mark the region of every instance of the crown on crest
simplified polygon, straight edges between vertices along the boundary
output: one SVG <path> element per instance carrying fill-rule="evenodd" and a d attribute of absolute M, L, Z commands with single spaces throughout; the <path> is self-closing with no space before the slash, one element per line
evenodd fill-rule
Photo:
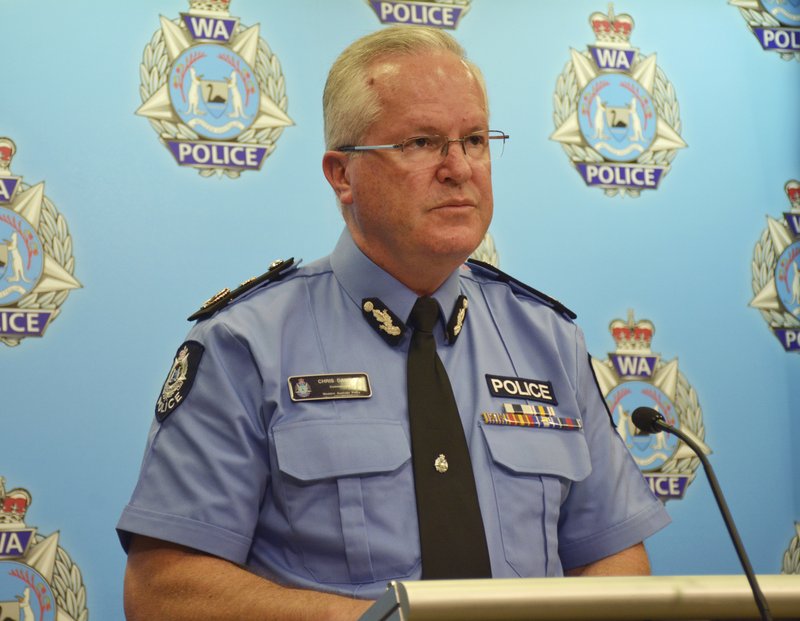
<path fill-rule="evenodd" d="M 597 11 L 590 16 L 590 23 L 595 33 L 596 38 L 599 43 L 614 44 L 628 44 L 634 25 L 633 18 L 627 14 L 615 15 L 613 8 L 613 3 L 609 3 L 608 15 Z"/>
<path fill-rule="evenodd" d="M 0 137 L 0 171 L 8 171 L 10 167 L 13 157 L 16 151 L 16 145 L 12 140 L 6 137 Z"/>
<path fill-rule="evenodd" d="M 794 180 L 789 180 L 785 185 L 785 190 L 791 204 L 793 210 L 797 210 L 800 211 L 800 181 Z"/>
<path fill-rule="evenodd" d="M 231 0 L 189 0 L 190 8 L 190 12 L 215 13 L 227 13 Z"/>
<path fill-rule="evenodd" d="M 609 328 L 613 338 L 617 344 L 617 351 L 642 352 L 650 351 L 650 346 L 655 330 L 654 325 L 648 320 L 641 320 L 635 323 L 633 310 L 629 310 L 627 322 L 620 319 L 615 319 L 610 323 Z"/>
<path fill-rule="evenodd" d="M 31 501 L 31 496 L 28 491 L 18 487 L 7 492 L 5 490 L 5 479 L 0 476 L 0 529 L 4 525 L 18 525 L 24 523 L 24 518 Z"/>

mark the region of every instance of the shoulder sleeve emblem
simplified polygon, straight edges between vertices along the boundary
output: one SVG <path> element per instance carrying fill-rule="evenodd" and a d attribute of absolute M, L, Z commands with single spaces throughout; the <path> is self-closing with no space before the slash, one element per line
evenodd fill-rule
<path fill-rule="evenodd" d="M 155 414 L 158 421 L 163 422 L 184 400 L 188 395 L 194 381 L 198 367 L 204 351 L 203 345 L 195 341 L 186 341 L 179 347 L 156 404 Z"/>

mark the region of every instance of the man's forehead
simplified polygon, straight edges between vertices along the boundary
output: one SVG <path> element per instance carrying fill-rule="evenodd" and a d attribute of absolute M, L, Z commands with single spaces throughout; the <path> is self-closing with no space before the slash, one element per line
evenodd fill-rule
<path fill-rule="evenodd" d="M 400 78 L 407 77 L 414 80 L 435 79 L 463 79 L 469 81 L 474 81 L 475 77 L 465 61 L 451 52 L 440 50 L 429 50 L 423 52 L 387 54 L 374 60 L 369 67 L 367 73 L 368 81 L 371 85 L 390 84 Z M 462 75 L 458 75 L 458 69 L 454 75 L 453 65 L 459 65 Z"/>

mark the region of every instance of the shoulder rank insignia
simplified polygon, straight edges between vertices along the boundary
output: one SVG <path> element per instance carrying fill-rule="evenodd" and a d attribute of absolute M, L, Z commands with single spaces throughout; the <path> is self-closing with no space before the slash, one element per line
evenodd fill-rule
<path fill-rule="evenodd" d="M 279 280 L 283 275 L 284 272 L 295 264 L 293 257 L 286 260 L 279 260 L 273 261 L 270 265 L 269 270 L 260 276 L 252 278 L 242 283 L 236 288 L 232 290 L 225 288 L 213 296 L 204 303 L 199 310 L 188 317 L 189 321 L 206 318 L 215 313 L 243 294 L 255 287 L 263 283 Z"/>
<path fill-rule="evenodd" d="M 389 345 L 394 346 L 399 342 L 406 328 L 404 323 L 378 298 L 366 298 L 362 300 L 362 312 L 365 319 L 379 334 Z"/>
<path fill-rule="evenodd" d="M 516 279 L 500 270 L 496 267 L 482 261 L 472 259 L 468 259 L 467 264 L 471 266 L 477 266 L 486 270 L 492 273 L 498 281 L 506 283 L 516 288 L 523 289 L 556 311 L 563 314 L 571 319 L 576 319 L 578 315 L 558 301 L 528 285 Z"/>

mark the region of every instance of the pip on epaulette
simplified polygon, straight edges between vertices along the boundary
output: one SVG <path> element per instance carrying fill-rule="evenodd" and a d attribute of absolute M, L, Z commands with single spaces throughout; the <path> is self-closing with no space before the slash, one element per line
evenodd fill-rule
<path fill-rule="evenodd" d="M 271 263 L 267 272 L 257 277 L 252 278 L 242 283 L 233 290 L 226 288 L 220 291 L 205 302 L 200 309 L 188 317 L 189 322 L 199 319 L 203 319 L 210 316 L 227 305 L 240 296 L 253 288 L 263 283 L 278 280 L 286 270 L 295 264 L 294 258 L 290 258 L 285 260 L 276 260 Z"/>

